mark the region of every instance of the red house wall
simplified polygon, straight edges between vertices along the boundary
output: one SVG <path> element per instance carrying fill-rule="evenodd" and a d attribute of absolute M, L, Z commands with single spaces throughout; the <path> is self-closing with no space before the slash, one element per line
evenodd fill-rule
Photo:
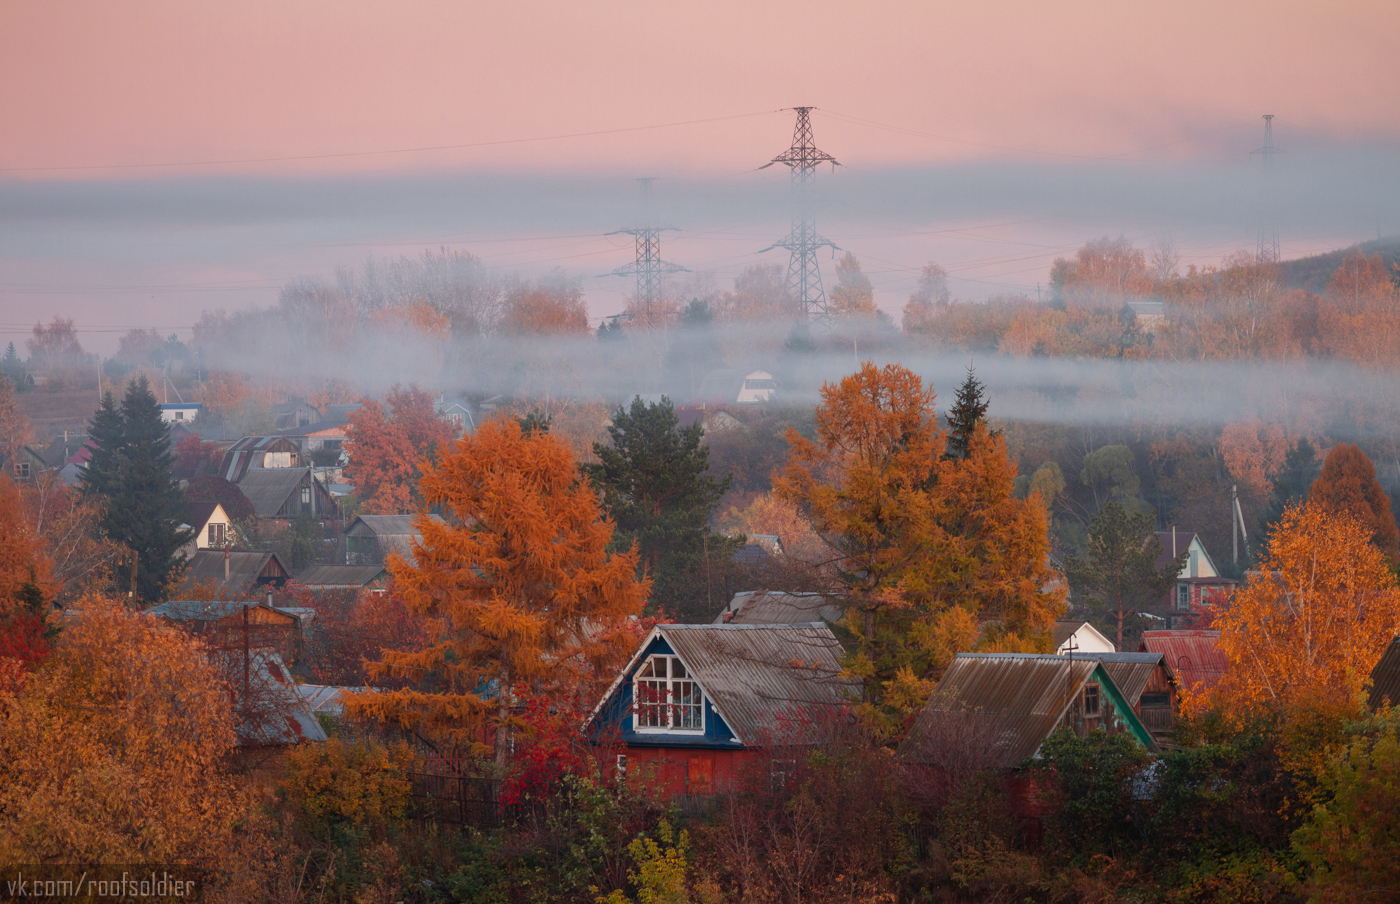
<path fill-rule="evenodd" d="M 711 794 L 733 790 L 758 768 L 767 773 L 769 756 L 758 750 L 741 750 L 640 747 L 623 747 L 618 752 L 627 757 L 626 768 L 628 781 L 653 781 L 662 793 L 673 795 Z"/>

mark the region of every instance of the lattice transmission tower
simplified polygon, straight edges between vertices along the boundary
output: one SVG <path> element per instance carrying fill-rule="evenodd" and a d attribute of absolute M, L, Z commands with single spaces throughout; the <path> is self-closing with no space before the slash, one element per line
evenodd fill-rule
<path fill-rule="evenodd" d="M 642 225 L 616 230 L 605 235 L 629 234 L 635 237 L 636 256 L 633 263 L 620 267 L 605 276 L 636 276 L 635 303 L 647 325 L 652 323 L 655 305 L 658 301 L 663 275 L 689 271 L 685 268 L 662 260 L 660 254 L 660 234 L 664 231 L 678 231 L 677 227 L 658 225 L 650 200 L 651 178 L 638 179 L 642 189 L 643 203 Z"/>
<path fill-rule="evenodd" d="M 791 253 L 786 285 L 789 296 L 800 302 L 805 318 L 829 326 L 826 301 L 816 251 L 825 246 L 839 251 L 836 245 L 818 234 L 815 225 L 814 177 L 817 166 L 824 163 L 840 165 L 832 156 L 819 150 L 814 146 L 810 116 L 811 107 L 796 107 L 797 118 L 792 146 L 760 169 L 780 163 L 790 167 L 792 195 L 792 225 L 789 235 L 765 249 L 785 248 Z"/>
<path fill-rule="evenodd" d="M 1273 114 L 1264 114 L 1263 118 L 1265 126 L 1263 147 L 1251 152 L 1251 157 L 1258 155 L 1261 159 L 1260 217 L 1257 244 L 1257 256 L 1260 261 L 1276 263 L 1280 260 L 1280 244 L 1276 202 L 1273 183 L 1273 157 L 1281 151 L 1274 146 L 1272 127 Z"/>

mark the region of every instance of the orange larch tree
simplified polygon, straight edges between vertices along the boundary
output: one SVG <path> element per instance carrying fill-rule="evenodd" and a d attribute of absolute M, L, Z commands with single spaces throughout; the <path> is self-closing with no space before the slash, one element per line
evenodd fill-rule
<path fill-rule="evenodd" d="M 1308 501 L 1358 521 L 1369 530 L 1372 543 L 1393 563 L 1400 561 L 1400 532 L 1393 514 L 1390 500 L 1377 479 L 1374 465 L 1362 450 L 1355 445 L 1340 443 L 1329 451 L 1320 474 L 1309 489 Z"/>
<path fill-rule="evenodd" d="M 636 580 L 637 551 L 612 556 L 606 551 L 614 530 L 603 516 L 597 494 L 581 477 L 568 446 L 546 431 L 522 432 L 517 420 L 491 420 L 460 441 L 423 475 L 420 491 L 425 504 L 444 515 L 445 523 L 420 514 L 415 524 L 423 539 L 414 545 L 414 561 L 393 554 L 388 564 L 405 605 L 426 624 L 430 643 L 419 651 L 388 651 L 370 668 L 371 680 L 386 676 L 416 680 L 420 688 L 356 697 L 349 706 L 352 714 L 440 733 L 454 739 L 481 738 L 484 729 L 493 729 L 496 767 L 507 766 L 511 731 L 520 726 L 512 711 L 514 700 L 548 691 L 582 692 L 630 652 L 635 639 L 626 624 L 642 611 L 650 582 Z"/>
<path fill-rule="evenodd" d="M 1283 707 L 1322 700 L 1344 704 L 1356 698 L 1388 642 L 1400 631 L 1400 592 L 1382 554 L 1371 541 L 1371 528 L 1360 521 L 1310 500 L 1307 504 L 1287 509 L 1272 533 L 1254 577 L 1236 591 L 1227 610 L 1217 618 L 1221 647 L 1229 661 L 1228 673 L 1212 693 L 1213 702 L 1230 707 Z"/>
<path fill-rule="evenodd" d="M 790 430 L 791 458 L 774 487 L 775 496 L 798 507 L 826 546 L 847 597 L 846 623 L 860 646 L 847 665 L 898 706 L 918 706 L 951 653 L 975 643 L 983 625 L 989 642 L 1022 650 L 1042 645 L 1063 605 L 1063 590 L 1044 591 L 1049 586 L 1047 516 L 1039 496 L 1019 501 L 1013 494 L 1015 472 L 1002 441 L 979 424 L 970 438 L 966 458 L 943 458 L 946 442 L 934 409 L 934 395 L 913 372 L 893 363 L 881 369 L 868 362 L 857 373 L 822 389 L 822 405 L 817 409 L 815 442 Z"/>
<path fill-rule="evenodd" d="M 416 387 L 395 387 L 391 389 L 384 404 L 367 399 L 350 417 L 346 452 L 349 462 L 345 470 L 346 479 L 353 484 L 367 514 L 398 514 L 411 511 L 416 507 L 415 488 L 424 468 L 455 435 L 452 424 L 437 416 L 431 396 Z"/>

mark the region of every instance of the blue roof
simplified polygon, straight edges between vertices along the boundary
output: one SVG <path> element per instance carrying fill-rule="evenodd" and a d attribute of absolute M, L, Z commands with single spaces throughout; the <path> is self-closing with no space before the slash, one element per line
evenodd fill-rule
<path fill-rule="evenodd" d="M 159 403 L 159 407 L 162 409 L 179 409 L 200 408 L 204 407 L 203 403 Z"/>

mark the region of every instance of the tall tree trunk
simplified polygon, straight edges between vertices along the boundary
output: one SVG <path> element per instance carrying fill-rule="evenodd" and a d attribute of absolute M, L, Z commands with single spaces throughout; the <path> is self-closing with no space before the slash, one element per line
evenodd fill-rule
<path fill-rule="evenodd" d="M 498 698 L 495 743 L 495 763 L 499 777 L 503 777 L 509 761 L 510 741 L 508 720 L 510 716 L 510 669 L 508 663 L 503 662 L 498 678 Z"/>

